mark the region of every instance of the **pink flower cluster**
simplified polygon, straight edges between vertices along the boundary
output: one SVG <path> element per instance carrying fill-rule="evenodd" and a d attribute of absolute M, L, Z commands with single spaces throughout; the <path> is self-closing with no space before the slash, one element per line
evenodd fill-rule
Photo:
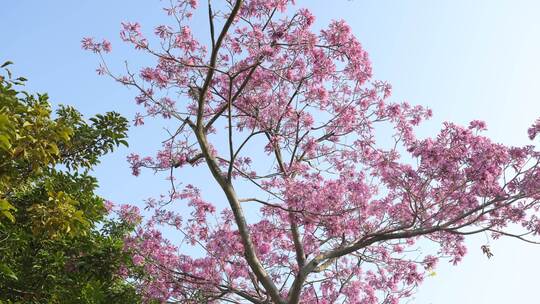
<path fill-rule="evenodd" d="M 494 238 L 511 235 L 507 227 L 524 227 L 519 237 L 540 235 L 540 153 L 533 147 L 509 147 L 492 141 L 482 134 L 487 124 L 476 119 L 466 127 L 447 122 L 435 137 L 418 138 L 414 128 L 433 115 L 429 108 L 391 100 L 391 85 L 373 78 L 369 56 L 344 20 L 334 21 L 319 31 L 313 30 L 315 18 L 307 9 L 295 10 L 289 0 L 228 2 L 224 7 L 210 7 L 211 42 L 199 39 L 190 27 L 197 1 L 175 0 L 166 10 L 178 26 L 158 25 L 154 31 L 160 47 L 152 49 L 137 23 L 123 23 L 121 38 L 155 58 L 156 63 L 115 79 L 137 90 L 136 103 L 145 108 L 145 114 L 136 114 L 135 125 L 142 125 L 145 118 L 165 118 L 169 124 L 177 122 L 153 157 L 127 156 L 135 176 L 144 168 L 167 172 L 171 192 L 147 201 L 147 207 L 155 212 L 126 241 L 126 249 L 133 253 L 132 263 L 144 271 L 123 274 L 132 278 L 146 300 L 189 302 L 320 303 L 396 303 L 409 296 L 442 259 L 458 264 L 466 254 L 465 235 L 486 232 Z M 212 184 L 222 195 L 214 204 L 206 200 L 190 178 L 204 169 L 214 178 L 200 187 L 205 190 Z M 121 206 L 119 214 L 126 222 L 137 224 L 141 219 L 135 207 Z M 110 46 L 85 38 L 83 48 L 96 52 L 110 50 Z M 162 237 L 163 225 L 178 231 L 174 243 Z M 540 132 L 540 119 L 528 131 L 531 140 Z M 419 241 L 429 241 L 433 246 L 417 252 Z"/>
<path fill-rule="evenodd" d="M 540 119 L 538 119 L 528 130 L 528 134 L 530 139 L 532 140 L 536 138 L 537 134 L 540 133 Z"/>
<path fill-rule="evenodd" d="M 91 51 L 95 53 L 103 52 L 105 53 L 109 53 L 113 50 L 112 49 L 111 43 L 107 40 L 102 40 L 102 42 L 95 42 L 93 38 L 87 37 L 82 39 L 81 44 L 83 49 Z"/>

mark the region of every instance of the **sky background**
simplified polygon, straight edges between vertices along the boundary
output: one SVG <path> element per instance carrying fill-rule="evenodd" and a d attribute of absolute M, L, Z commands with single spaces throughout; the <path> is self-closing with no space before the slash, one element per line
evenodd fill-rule
<path fill-rule="evenodd" d="M 418 129 L 421 136 L 434 136 L 444 120 L 465 124 L 474 119 L 486 120 L 489 128 L 487 134 L 496 141 L 509 145 L 530 144 L 525 131 L 540 114 L 540 0 L 455 0 L 451 1 L 407 0 L 300 0 L 297 6 L 310 8 L 317 17 L 316 27 L 324 27 L 332 19 L 345 19 L 369 53 L 373 64 L 374 78 L 389 81 L 394 87 L 392 100 L 424 105 L 434 109 L 434 118 Z M 113 52 L 107 59 L 113 66 L 120 69 L 125 59 L 137 65 L 151 64 L 147 57 L 143 58 L 119 41 L 120 21 L 139 21 L 148 32 L 165 18 L 160 8 L 163 3 L 157 0 L 32 1 L 28 0 L 5 0 L 0 11 L 0 27 L 3 31 L 0 46 L 0 61 L 13 60 L 15 74 L 29 79 L 28 91 L 48 92 L 53 103 L 73 105 L 86 115 L 115 110 L 131 118 L 137 110 L 133 102 L 134 92 L 96 74 L 97 58 L 79 48 L 83 36 L 108 37 L 113 43 Z M 484 303 L 538 303 L 537 275 L 540 271 L 540 247 L 511 240 L 501 240 L 489 243 L 495 256 L 490 260 L 481 254 L 480 245 L 487 243 L 484 235 L 469 240 L 469 253 L 458 267 L 454 267 L 443 261 L 434 277 L 429 277 L 409 302 L 425 304 Z M 114 201 L 140 204 L 146 198 L 166 191 L 168 184 L 161 178 L 147 173 L 138 178 L 132 177 L 125 156 L 132 152 L 152 153 L 165 136 L 158 125 L 149 121 L 143 128 L 132 128 L 130 132 L 130 146 L 106 157 L 94 173 L 101 183 L 99 194 Z M 209 176 L 190 176 L 187 170 L 187 179 L 203 181 Z"/>

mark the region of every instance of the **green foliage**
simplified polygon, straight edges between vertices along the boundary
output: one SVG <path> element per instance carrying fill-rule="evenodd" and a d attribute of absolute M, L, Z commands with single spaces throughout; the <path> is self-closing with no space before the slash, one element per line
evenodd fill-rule
<path fill-rule="evenodd" d="M 131 285 L 118 275 L 118 270 L 131 262 L 130 258 L 124 253 L 122 240 L 132 227 L 108 219 L 103 199 L 94 193 L 97 186 L 97 180 L 88 174 L 89 170 L 99 162 L 99 158 L 120 145 L 126 145 L 127 121 L 117 113 L 108 113 L 85 120 L 81 114 L 72 107 L 62 106 L 53 114 L 46 94 L 30 94 L 20 89 L 26 80 L 21 77 L 13 79 L 10 71 L 6 69 L 6 75 L 0 77 L 0 303 L 138 303 L 139 299 Z M 12 64 L 8 62 L 0 67 L 4 68 Z"/>

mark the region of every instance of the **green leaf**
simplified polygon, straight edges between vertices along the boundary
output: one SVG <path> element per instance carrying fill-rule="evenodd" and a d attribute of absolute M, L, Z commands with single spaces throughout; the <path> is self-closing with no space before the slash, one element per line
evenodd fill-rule
<path fill-rule="evenodd" d="M 14 280 L 18 280 L 18 278 L 14 272 L 6 265 L 2 263 L 0 263 L 0 273 L 8 277 L 13 279 Z"/>
<path fill-rule="evenodd" d="M 13 64 L 13 62 L 11 61 L 7 61 L 3 63 L 0 67 L 1 68 L 3 68 L 9 65 Z"/>
<path fill-rule="evenodd" d="M 4 216 L 8 218 L 11 222 L 15 222 L 15 218 L 11 213 L 11 212 L 3 210 L 2 213 Z"/>
<path fill-rule="evenodd" d="M 12 222 L 15 222 L 15 218 L 12 214 L 11 211 L 15 211 L 17 209 L 12 205 L 5 199 L 0 199 L 0 212 Z"/>
<path fill-rule="evenodd" d="M 53 143 L 52 143 L 49 145 L 49 149 L 53 155 L 57 155 L 61 153 L 60 152 L 57 145 Z"/>
<path fill-rule="evenodd" d="M 0 135 L 0 148 L 1 148 L 6 151 L 9 151 L 11 147 L 11 143 L 8 137 L 4 135 Z"/>

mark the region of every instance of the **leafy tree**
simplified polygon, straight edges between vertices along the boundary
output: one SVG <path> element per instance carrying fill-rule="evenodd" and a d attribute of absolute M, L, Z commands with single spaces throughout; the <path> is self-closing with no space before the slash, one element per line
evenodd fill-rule
<path fill-rule="evenodd" d="M 335 21 L 319 32 L 313 32 L 314 16 L 306 9 L 294 10 L 291 0 L 229 0 L 203 6 L 204 14 L 196 14 L 197 0 L 175 0 L 165 9 L 173 21 L 153 28 L 156 38 L 146 38 L 138 23 L 123 23 L 122 39 L 155 58 L 157 64 L 121 74 L 112 73 L 104 60 L 97 71 L 139 91 L 136 102 L 147 111 L 135 118 L 140 126 L 146 118 L 159 117 L 177 122 L 177 128 L 170 130 L 156 157 L 144 157 L 134 154 L 128 157 L 136 176 L 142 167 L 170 173 L 171 193 L 147 202 L 156 212 L 125 241 L 137 253 L 132 260 L 145 271 L 131 274 L 146 299 L 187 303 L 213 302 L 290 303 L 396 303 L 410 296 L 416 286 L 432 271 L 441 257 L 458 264 L 466 253 L 464 240 L 467 235 L 487 232 L 494 238 L 509 236 L 532 242 L 539 233 L 540 154 L 532 146 L 511 147 L 495 143 L 481 134 L 486 124 L 474 120 L 467 128 L 447 122 L 435 138 L 417 139 L 413 128 L 432 115 L 427 108 L 389 101 L 391 88 L 386 82 L 372 80 L 369 57 L 344 21 Z M 188 166 L 211 172 L 216 190 L 222 191 L 226 205 L 215 205 L 205 200 L 196 185 L 182 185 L 178 182 L 194 183 L 188 175 L 175 173 Z M 198 38 L 192 33 L 189 21 L 192 15 L 208 17 L 208 35 Z M 83 38 L 82 47 L 103 56 L 111 50 L 110 42 Z M 181 238 L 173 244 L 160 234 L 163 225 L 179 229 Z M 540 120 L 528 132 L 532 140 L 540 130 Z M 176 200 L 187 200 L 190 213 L 187 209 Z M 124 213 L 134 215 L 126 206 Z"/>
<path fill-rule="evenodd" d="M 97 186 L 97 180 L 88 174 L 89 170 L 99 162 L 99 157 L 111 151 L 120 144 L 126 145 L 127 120 L 114 112 L 94 116 L 88 123 L 74 108 L 61 106 L 53 117 L 47 94 L 33 94 L 20 90 L 26 80 L 21 77 L 13 80 L 9 70 L 5 69 L 8 75 L 0 77 L 0 297 L 0 303 L 136 303 L 138 298 L 133 288 L 118 274 L 121 267 L 126 267 L 131 261 L 124 251 L 122 239 L 134 226 L 107 218 L 108 211 L 103 199 L 94 193 Z M 8 66 L 11 62 L 6 62 L 2 67 Z"/>

